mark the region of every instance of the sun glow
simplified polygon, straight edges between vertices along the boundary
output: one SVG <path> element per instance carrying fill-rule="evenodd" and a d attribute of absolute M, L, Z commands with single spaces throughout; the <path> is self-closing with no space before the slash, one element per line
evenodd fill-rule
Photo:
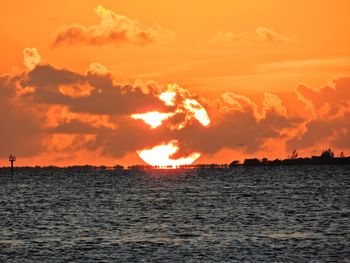
<path fill-rule="evenodd" d="M 206 111 L 199 102 L 193 99 L 187 99 L 184 101 L 184 105 L 187 110 L 188 110 L 195 115 L 194 116 L 202 125 L 207 126 L 209 125 L 210 121 L 209 117 Z"/>
<path fill-rule="evenodd" d="M 178 151 L 179 147 L 175 144 L 179 143 L 175 140 L 173 140 L 166 144 L 158 145 L 150 149 L 141 150 L 137 152 L 140 157 L 147 163 L 153 166 L 165 167 L 169 167 L 175 168 L 182 165 L 188 165 L 193 163 L 200 155 L 200 153 L 193 153 L 186 157 L 176 159 L 172 159 L 171 156 Z"/>
<path fill-rule="evenodd" d="M 159 96 L 160 99 L 165 102 L 165 105 L 170 106 L 174 106 L 175 104 L 175 99 L 176 93 L 171 91 L 168 91 L 161 93 Z"/>
<path fill-rule="evenodd" d="M 207 127 L 210 123 L 210 119 L 205 108 L 195 99 L 193 97 L 187 90 L 180 87 L 176 84 L 169 84 L 167 90 L 159 94 L 159 99 L 164 102 L 165 105 L 170 107 L 171 112 L 162 113 L 157 111 L 153 111 L 139 114 L 132 114 L 131 118 L 144 121 L 146 123 L 153 129 L 154 129 L 164 124 L 169 129 L 175 132 L 180 130 L 190 125 L 195 121 L 197 121 L 202 125 Z M 161 167 L 175 167 L 192 164 L 202 154 L 195 152 L 186 157 L 175 159 L 170 157 L 179 150 L 178 141 L 176 140 L 172 140 L 167 143 L 160 144 L 153 147 L 139 150 L 137 152 L 140 158 L 150 165 Z M 178 117 L 177 122 L 170 121 L 163 123 L 163 122 L 172 117 L 175 119 Z"/>
<path fill-rule="evenodd" d="M 151 112 L 140 114 L 135 114 L 131 115 L 131 118 L 136 119 L 140 119 L 142 120 L 153 128 L 153 129 L 161 125 L 163 121 L 174 115 L 174 113 L 159 113 L 161 112 L 153 111 L 155 112 Z"/>

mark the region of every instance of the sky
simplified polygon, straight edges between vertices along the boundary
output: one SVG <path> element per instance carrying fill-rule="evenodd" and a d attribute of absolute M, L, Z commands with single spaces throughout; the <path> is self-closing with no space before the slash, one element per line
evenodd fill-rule
<path fill-rule="evenodd" d="M 17 156 L 17 165 L 128 165 L 171 161 L 176 164 L 189 162 L 202 163 L 223 163 L 255 157 L 287 158 L 295 148 L 301 156 L 319 155 L 322 150 L 332 148 L 337 156 L 341 152 L 350 155 L 350 21 L 349 17 L 350 3 L 346 0 L 290 1 L 264 0 L 222 0 L 162 1 L 158 0 L 112 1 L 76 0 L 69 3 L 62 1 L 0 1 L 0 99 L 0 166 L 8 165 L 8 156 L 12 153 Z"/>

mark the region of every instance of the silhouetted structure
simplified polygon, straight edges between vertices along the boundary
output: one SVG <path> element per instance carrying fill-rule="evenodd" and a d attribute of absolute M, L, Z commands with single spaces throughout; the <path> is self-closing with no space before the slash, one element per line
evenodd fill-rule
<path fill-rule="evenodd" d="M 262 165 L 261 161 L 259 159 L 255 158 L 251 159 L 245 159 L 243 165 L 248 166 L 257 166 Z"/>
<path fill-rule="evenodd" d="M 232 161 L 229 165 L 229 167 L 234 167 L 239 165 L 239 160 L 236 160 Z"/>
<path fill-rule="evenodd" d="M 350 165 L 350 157 L 345 157 L 343 152 L 339 157 L 334 157 L 334 153 L 331 149 L 327 149 L 322 152 L 320 156 L 315 156 L 303 158 L 297 158 L 298 154 L 297 154 L 296 150 L 293 151 L 291 157 L 287 159 L 282 160 L 278 159 L 272 160 L 268 160 L 266 157 L 261 160 L 256 158 L 252 159 L 245 159 L 243 166 L 264 166 L 293 165 L 342 165 L 346 164 Z"/>
<path fill-rule="evenodd" d="M 16 160 L 16 155 L 15 157 L 12 153 L 9 157 L 9 160 L 11 164 L 11 174 L 13 174 L 13 164 Z"/>
<path fill-rule="evenodd" d="M 298 155 L 297 151 L 294 149 L 291 155 L 290 159 L 294 160 L 297 159 Z"/>
<path fill-rule="evenodd" d="M 123 170 L 124 168 L 124 166 L 120 165 L 116 165 L 112 168 L 114 168 L 114 170 Z"/>
<path fill-rule="evenodd" d="M 320 157 L 326 159 L 330 159 L 334 158 L 334 152 L 330 149 L 326 149 L 328 150 L 323 151 Z"/>
<path fill-rule="evenodd" d="M 90 174 L 90 171 L 101 171 L 101 174 L 106 172 L 118 175 L 123 174 L 127 174 L 129 170 L 136 171 L 166 169 L 189 169 L 208 170 L 213 171 L 227 169 L 225 170 L 235 169 L 235 167 L 242 167 L 259 166 L 263 167 L 270 166 L 286 166 L 293 165 L 297 166 L 308 165 L 350 165 L 350 156 L 345 156 L 343 152 L 339 153 L 339 157 L 335 157 L 334 153 L 331 149 L 323 150 L 319 156 L 300 158 L 295 149 L 287 159 L 280 159 L 270 160 L 266 158 L 259 159 L 257 158 L 245 159 L 242 165 L 237 159 L 228 164 L 219 164 L 215 163 L 207 164 L 199 164 L 181 165 L 177 167 L 169 166 L 164 167 L 147 165 L 135 165 L 124 167 L 120 165 L 116 165 L 112 167 L 104 166 L 80 165 L 69 166 L 65 167 L 49 166 L 44 167 L 40 166 L 34 166 L 16 167 L 16 171 L 20 173 L 24 171 L 40 172 L 40 171 L 45 170 L 47 174 L 51 174 L 62 171 L 83 174 Z M 11 163 L 11 174 L 13 174 L 14 169 L 13 164 L 16 160 L 15 156 L 11 154 L 8 159 Z M 8 174 L 8 167 L 0 167 L 0 174 Z"/>

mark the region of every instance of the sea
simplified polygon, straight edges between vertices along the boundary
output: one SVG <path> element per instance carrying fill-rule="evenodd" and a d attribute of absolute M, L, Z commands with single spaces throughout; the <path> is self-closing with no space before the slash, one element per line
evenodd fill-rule
<path fill-rule="evenodd" d="M 350 262 L 350 166 L 329 166 L 325 166 L 236 167 L 228 169 L 110 170 L 56 170 L 44 169 L 15 171 L 12 176 L 7 172 L 0 173 L 0 262 L 270 262 Z"/>

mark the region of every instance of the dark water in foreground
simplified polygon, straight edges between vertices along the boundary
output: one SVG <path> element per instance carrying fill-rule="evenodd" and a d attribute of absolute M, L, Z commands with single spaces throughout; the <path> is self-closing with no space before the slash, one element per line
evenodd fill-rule
<path fill-rule="evenodd" d="M 36 174 L 0 175 L 0 262 L 350 262 L 350 166 L 314 166 L 310 167 L 288 167 L 248 168 L 240 167 L 230 170 L 213 171 L 207 170 L 127 172 L 105 171 L 83 172 L 58 172 L 42 171 Z"/>

